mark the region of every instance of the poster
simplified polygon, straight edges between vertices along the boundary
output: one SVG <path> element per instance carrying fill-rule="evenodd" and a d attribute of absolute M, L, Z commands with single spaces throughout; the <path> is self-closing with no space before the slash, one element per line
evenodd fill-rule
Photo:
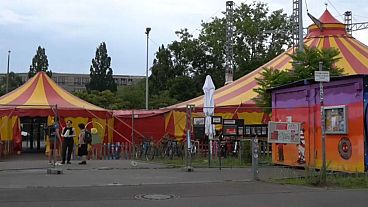
<path fill-rule="evenodd" d="M 300 142 L 300 129 L 301 125 L 300 123 L 292 122 L 272 122 L 270 121 L 268 125 L 268 142 L 271 143 L 288 143 L 299 144 Z"/>
<path fill-rule="evenodd" d="M 344 106 L 334 106 L 330 107 L 324 107 L 325 119 L 325 133 L 328 134 L 345 134 L 347 133 L 346 114 L 346 107 Z"/>

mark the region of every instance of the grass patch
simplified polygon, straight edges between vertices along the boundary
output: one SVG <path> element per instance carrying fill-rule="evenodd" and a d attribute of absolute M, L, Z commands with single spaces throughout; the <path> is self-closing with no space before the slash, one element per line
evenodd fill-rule
<path fill-rule="evenodd" d="M 308 186 L 327 187 L 348 188 L 352 189 L 353 188 L 368 188 L 368 175 L 366 174 L 357 174 L 359 173 L 352 174 L 340 173 L 337 173 L 333 174 L 328 174 L 327 176 L 326 185 L 322 184 L 321 181 L 320 175 L 313 174 L 305 177 L 297 178 L 291 178 L 276 180 L 274 180 L 274 182 L 282 184 L 301 185 Z"/>
<path fill-rule="evenodd" d="M 247 167 L 251 166 L 251 162 L 247 160 L 241 159 L 237 157 L 233 157 L 229 156 L 226 158 L 221 158 L 221 167 L 226 168 L 236 168 Z M 210 165 L 209 162 L 208 157 L 196 157 L 192 159 L 192 166 L 196 168 L 206 168 L 210 167 L 212 168 L 216 168 L 220 167 L 220 161 L 218 158 L 210 160 Z M 175 167 L 182 167 L 186 166 L 186 159 L 184 158 L 179 158 L 175 157 L 172 159 L 167 159 L 169 158 L 163 159 L 156 158 L 153 160 L 148 162 L 150 162 L 159 163 L 169 165 Z M 262 159 L 259 160 L 259 165 L 271 165 L 271 161 L 269 157 Z"/>

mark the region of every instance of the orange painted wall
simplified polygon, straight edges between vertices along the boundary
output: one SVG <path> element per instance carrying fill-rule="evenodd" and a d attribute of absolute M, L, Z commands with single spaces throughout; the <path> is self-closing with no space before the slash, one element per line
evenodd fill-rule
<path fill-rule="evenodd" d="M 353 80 L 352 82 L 343 84 L 337 81 L 336 83 L 330 83 L 326 90 L 327 94 L 325 100 L 326 106 L 346 105 L 347 111 L 347 134 L 326 134 L 326 163 L 328 169 L 333 170 L 351 172 L 365 172 L 365 166 L 364 161 L 365 153 L 364 141 L 363 96 L 362 91 L 357 90 Z M 319 90 L 310 86 L 305 86 L 303 91 L 303 87 L 297 87 L 279 91 L 278 94 L 273 94 L 273 100 L 272 121 L 287 121 L 287 116 L 291 116 L 293 122 L 300 122 L 304 130 L 305 144 L 305 165 L 312 168 L 321 168 L 322 163 L 321 117 L 320 115 Z M 273 163 L 278 164 L 294 166 L 299 166 L 298 159 L 298 150 L 296 144 L 290 144 L 282 145 L 284 157 L 284 161 L 279 161 L 279 145 L 273 143 L 273 150 L 272 159 Z M 348 137 L 352 145 L 352 156 L 347 160 L 343 159 L 339 153 L 338 146 L 341 138 Z M 288 94 L 292 96 L 283 96 L 281 101 L 279 94 Z M 309 98 L 306 92 L 306 90 L 310 90 Z M 340 98 L 346 93 L 346 99 Z M 294 101 L 296 105 L 289 104 Z M 289 107 L 282 107 L 287 104 Z"/>

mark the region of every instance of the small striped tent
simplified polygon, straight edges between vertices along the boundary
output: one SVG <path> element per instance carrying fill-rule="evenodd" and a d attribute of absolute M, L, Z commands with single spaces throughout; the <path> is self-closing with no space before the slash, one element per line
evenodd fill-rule
<path fill-rule="evenodd" d="M 107 140 L 112 139 L 112 133 L 113 125 L 112 112 L 89 103 L 71 94 L 59 86 L 44 72 L 38 72 L 35 76 L 30 79 L 20 87 L 0 97 L 0 141 L 11 142 L 17 151 L 21 151 L 21 146 L 22 139 L 20 135 L 21 121 L 22 117 L 32 118 L 33 117 L 39 117 L 47 120 L 48 125 L 52 124 L 56 113 L 60 119 L 59 120 L 61 126 L 65 126 L 65 122 L 68 120 L 72 120 L 74 129 L 75 127 L 79 133 L 78 124 L 81 123 L 91 123 L 88 127 L 99 127 L 101 136 Z"/>

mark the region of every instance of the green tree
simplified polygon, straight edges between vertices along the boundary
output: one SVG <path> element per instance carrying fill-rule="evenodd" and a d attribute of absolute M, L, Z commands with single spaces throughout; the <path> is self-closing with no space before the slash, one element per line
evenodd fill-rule
<path fill-rule="evenodd" d="M 234 10 L 234 21 L 235 30 L 234 34 L 235 38 L 234 45 L 234 55 L 236 67 L 235 74 L 235 79 L 243 76 L 254 70 L 272 59 L 283 52 L 285 46 L 291 44 L 290 32 L 280 32 L 288 29 L 290 24 L 286 14 L 281 10 L 277 10 L 270 13 L 267 4 L 260 2 L 253 2 L 250 4 L 242 4 Z"/>
<path fill-rule="evenodd" d="M 151 69 L 151 76 L 149 77 L 150 89 L 150 93 L 154 95 L 158 95 L 161 91 L 169 89 L 168 88 L 168 83 L 167 85 L 168 80 L 170 80 L 175 77 L 173 67 L 173 63 L 171 59 L 171 54 L 170 50 L 166 48 L 163 44 L 158 50 L 156 54 L 156 58 L 154 60 L 153 65 Z"/>
<path fill-rule="evenodd" d="M 39 45 L 35 55 L 32 60 L 32 65 L 31 63 L 30 68 L 28 74 L 28 78 L 30 78 L 34 76 L 37 73 L 41 71 L 46 72 L 49 77 L 52 77 L 52 71 L 48 69 L 49 63 L 48 65 L 48 60 L 47 56 L 45 52 L 45 49 L 40 46 Z"/>
<path fill-rule="evenodd" d="M 141 109 L 145 108 L 145 81 L 144 79 L 131 86 L 119 87 L 116 96 L 122 103 L 122 109 Z"/>
<path fill-rule="evenodd" d="M 265 107 L 265 111 L 269 111 L 269 107 L 271 107 L 271 94 L 269 94 L 268 89 L 278 86 L 296 81 L 307 79 L 310 79 L 314 77 L 314 71 L 319 70 L 319 62 L 322 62 L 323 70 L 330 71 L 331 76 L 339 76 L 344 75 L 344 69 L 336 67 L 336 62 L 341 58 L 337 58 L 340 53 L 337 49 L 333 48 L 325 48 L 319 49 L 314 47 L 310 48 L 311 47 L 304 46 L 304 51 L 300 51 L 298 50 L 295 54 L 291 54 L 292 60 L 292 64 L 293 68 L 289 70 L 281 71 L 277 69 L 265 68 L 261 73 L 261 78 L 256 78 L 259 87 L 253 90 L 259 94 L 253 99 L 258 107 Z"/>
<path fill-rule="evenodd" d="M 116 95 L 112 92 L 108 90 L 104 90 L 106 91 L 90 91 L 89 93 L 85 91 L 83 92 L 76 92 L 74 95 L 86 101 L 95 105 L 103 108 L 110 109 L 114 110 L 123 108 L 123 104 L 120 100 L 116 98 Z"/>
<path fill-rule="evenodd" d="M 162 92 L 158 95 L 153 95 L 150 99 L 150 107 L 154 109 L 161 108 L 173 105 L 178 102 L 177 100 L 173 98 L 169 95 L 169 91 L 165 90 L 166 91 L 160 91 Z"/>
<path fill-rule="evenodd" d="M 323 62 L 322 63 L 323 70 L 330 71 L 330 76 L 339 76 L 344 74 L 344 70 L 342 68 L 338 68 L 335 63 L 340 59 L 338 56 L 340 53 L 338 49 L 334 48 L 324 48 L 320 49 L 313 47 L 304 46 L 304 51 L 298 51 L 294 54 L 290 54 L 290 57 L 292 57 L 292 65 L 293 69 L 291 71 L 291 76 L 294 81 L 311 78 L 315 77 L 314 76 L 314 71 L 319 70 L 319 62 Z"/>
<path fill-rule="evenodd" d="M 17 88 L 23 84 L 23 82 L 20 76 L 19 76 L 13 72 L 10 72 L 9 75 L 9 92 Z M 5 74 L 4 78 L 3 76 L 1 81 L 0 88 L 0 96 L 4 95 L 6 92 L 6 82 L 7 78 Z"/>
<path fill-rule="evenodd" d="M 195 97 L 198 95 L 196 91 L 196 86 L 195 82 L 189 77 L 183 76 L 182 77 L 178 77 L 170 81 L 170 85 L 169 94 L 170 96 L 178 101 L 184 101 L 188 99 L 188 97 Z"/>
<path fill-rule="evenodd" d="M 272 99 L 271 95 L 267 90 L 273 87 L 285 84 L 290 82 L 291 80 L 290 75 L 288 71 L 282 71 L 272 68 L 263 68 L 262 72 L 261 73 L 261 78 L 255 78 L 257 82 L 258 87 L 253 90 L 259 95 L 253 99 L 258 107 L 259 107 L 263 108 L 265 112 L 270 112 L 271 103 Z"/>
<path fill-rule="evenodd" d="M 151 96 L 157 95 L 164 91 L 169 91 L 169 96 L 177 100 L 187 100 L 203 93 L 202 88 L 206 75 L 211 75 L 215 85 L 218 87 L 224 86 L 225 66 L 226 21 L 225 17 L 219 18 L 217 17 L 208 22 L 202 22 L 200 32 L 198 37 L 194 37 L 187 29 L 182 29 L 176 32 L 178 40 L 174 41 L 166 46 L 159 47 L 158 51 L 152 67 L 152 74 L 150 78 Z M 235 79 L 244 75 L 259 67 L 284 51 L 285 46 L 290 44 L 290 33 L 280 32 L 266 33 L 265 30 L 274 30 L 283 31 L 288 29 L 290 24 L 285 13 L 281 9 L 270 13 L 266 4 L 254 2 L 250 4 L 242 4 L 234 10 L 234 39 Z M 184 76 L 188 80 L 190 84 L 194 83 L 194 89 L 192 93 L 188 91 L 180 97 L 172 97 L 182 93 L 183 88 L 173 87 L 175 80 L 183 80 Z"/>
<path fill-rule="evenodd" d="M 108 56 L 105 42 L 102 42 L 96 50 L 96 54 L 94 59 L 92 59 L 92 63 L 90 69 L 90 81 L 86 86 L 87 90 L 90 91 L 95 90 L 100 91 L 109 90 L 113 92 L 116 92 L 117 88 L 117 86 L 113 78 L 113 71 L 111 67 L 110 68 L 111 61 L 111 57 Z"/>

